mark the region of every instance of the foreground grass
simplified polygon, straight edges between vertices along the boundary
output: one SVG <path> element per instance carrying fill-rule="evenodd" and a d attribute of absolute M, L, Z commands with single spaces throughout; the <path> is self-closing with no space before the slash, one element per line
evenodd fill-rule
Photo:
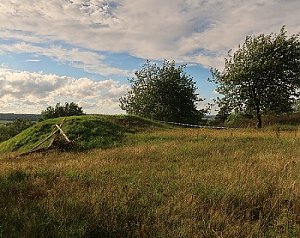
<path fill-rule="evenodd" d="M 10 159 L 8 154 L 1 156 L 5 158 L 0 161 L 0 237 L 299 237 L 300 207 L 299 175 L 300 163 L 300 132 L 296 130 L 287 131 L 269 130 L 260 131 L 250 130 L 230 130 L 218 131 L 198 129 L 172 129 L 128 135 L 123 147 L 91 151 L 87 153 L 38 154 L 20 159 Z"/>

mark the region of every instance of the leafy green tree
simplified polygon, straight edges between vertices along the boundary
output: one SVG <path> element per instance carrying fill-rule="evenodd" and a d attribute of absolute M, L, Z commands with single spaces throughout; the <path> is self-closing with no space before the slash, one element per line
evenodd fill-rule
<path fill-rule="evenodd" d="M 196 92 L 197 89 L 192 77 L 191 77 L 184 72 L 185 65 L 182 65 L 176 68 L 175 61 L 170 62 L 165 60 L 162 67 L 152 64 L 148 61 L 144 64 L 141 70 L 136 72 L 134 77 L 129 80 L 131 88 L 126 95 L 120 98 L 120 107 L 128 113 L 158 120 L 189 123 L 197 123 L 203 116 L 205 110 L 197 110 L 196 103 L 202 100 Z"/>
<path fill-rule="evenodd" d="M 11 123 L 7 123 L 6 125 L 9 129 L 10 127 L 11 135 L 12 136 L 19 134 L 22 131 L 26 129 L 34 124 L 35 123 L 30 120 L 26 119 L 17 119 L 15 120 Z"/>
<path fill-rule="evenodd" d="M 1 125 L 0 126 L 0 142 L 7 140 L 15 136 L 21 132 L 34 124 L 33 122 L 27 119 L 17 119 L 12 122 Z"/>
<path fill-rule="evenodd" d="M 244 43 L 233 55 L 229 55 L 225 62 L 225 69 L 221 72 L 216 69 L 212 70 L 212 81 L 215 81 L 218 85 L 217 91 L 225 97 L 217 99 L 221 107 L 225 105 L 230 108 L 250 114 L 255 115 L 257 119 L 257 128 L 262 127 L 262 114 L 279 114 L 288 112 L 292 110 L 294 98 L 299 95 L 300 78 L 300 48 L 299 35 L 293 35 L 289 37 L 286 34 L 285 27 L 282 27 L 279 34 L 261 35 L 252 37 L 248 35 Z"/>
<path fill-rule="evenodd" d="M 51 106 L 47 107 L 47 109 L 41 112 L 41 116 L 42 120 L 48 119 L 51 118 L 55 118 L 65 116 L 77 116 L 84 115 L 84 113 L 82 109 L 82 107 L 80 107 L 75 103 L 74 102 L 68 103 L 66 101 L 65 105 L 62 105 L 59 103 L 56 104 L 55 108 Z"/>

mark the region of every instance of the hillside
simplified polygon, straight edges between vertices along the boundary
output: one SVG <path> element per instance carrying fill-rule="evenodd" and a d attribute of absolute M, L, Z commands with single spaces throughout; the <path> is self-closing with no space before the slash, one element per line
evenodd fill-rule
<path fill-rule="evenodd" d="M 73 149 L 78 150 L 86 150 L 94 148 L 105 148 L 117 145 L 123 140 L 126 135 L 145 130 L 162 127 L 162 125 L 158 123 L 142 118 L 134 116 L 118 115 L 119 116 L 97 115 L 93 116 L 80 116 L 66 117 L 64 122 L 62 128 L 70 140 L 74 141 Z M 40 122 L 25 130 L 16 136 L 0 144 L 0 152 L 11 152 L 15 151 L 22 152 L 28 151 L 49 135 L 55 130 L 55 124 L 59 124 L 64 118 L 54 118 L 56 119 L 51 119 Z M 44 147 L 48 146 L 49 141 L 41 145 Z"/>

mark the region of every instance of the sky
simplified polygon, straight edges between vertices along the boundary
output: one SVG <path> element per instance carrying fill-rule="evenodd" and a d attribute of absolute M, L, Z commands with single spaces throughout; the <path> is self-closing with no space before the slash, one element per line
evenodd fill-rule
<path fill-rule="evenodd" d="M 47 107 L 57 103 L 72 102 L 78 103 L 86 113 L 116 114 L 125 113 L 119 107 L 119 98 L 127 92 L 130 86 L 128 80 L 148 60 L 159 64 L 165 59 L 187 65 L 185 70 L 194 80 L 198 88 L 197 93 L 206 100 L 198 107 L 203 107 L 217 97 L 215 90 L 216 85 L 208 81 L 211 68 L 224 69 L 224 60 L 230 49 L 234 50 L 243 43 L 247 35 L 251 35 L 277 33 L 284 24 L 289 35 L 300 33 L 300 0 L 146 0 L 1 0 L 0 7 L 0 113 L 39 113 Z"/>

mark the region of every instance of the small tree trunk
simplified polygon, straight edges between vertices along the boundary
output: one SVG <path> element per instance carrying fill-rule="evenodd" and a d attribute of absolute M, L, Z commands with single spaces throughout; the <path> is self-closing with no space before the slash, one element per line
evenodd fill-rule
<path fill-rule="evenodd" d="M 258 128 L 262 128 L 262 120 L 260 112 L 257 116 L 257 123 L 256 127 Z"/>
<path fill-rule="evenodd" d="M 262 128 L 262 117 L 260 109 L 260 107 L 258 104 L 256 107 L 257 124 L 256 125 L 257 128 Z"/>

